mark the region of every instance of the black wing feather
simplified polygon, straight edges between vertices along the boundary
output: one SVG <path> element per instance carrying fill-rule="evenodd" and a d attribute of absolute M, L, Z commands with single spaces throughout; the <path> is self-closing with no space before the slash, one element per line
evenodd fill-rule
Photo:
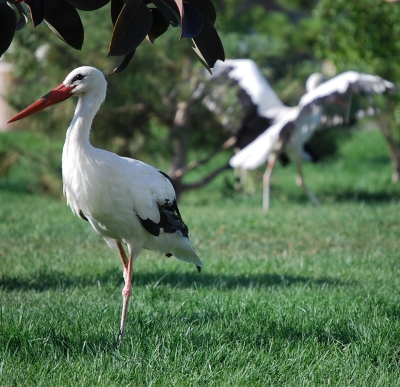
<path fill-rule="evenodd" d="M 150 219 L 149 218 L 145 219 L 140 218 L 140 216 L 136 214 L 138 217 L 142 225 L 151 235 L 156 236 L 160 236 L 160 229 L 167 233 L 175 233 L 176 231 L 180 231 L 184 237 L 188 237 L 188 228 L 183 221 L 175 199 L 172 201 L 166 198 L 163 204 L 157 203 L 158 208 L 160 215 L 160 221 L 157 223 Z M 165 173 L 159 170 L 160 175 L 161 174 L 173 184 L 171 178 Z"/>
<path fill-rule="evenodd" d="M 142 225 L 148 232 L 154 236 L 159 236 L 161 230 L 167 233 L 175 233 L 176 231 L 180 231 L 184 237 L 188 237 L 188 228 L 182 219 L 179 210 L 177 206 L 176 200 L 170 202 L 167 198 L 163 205 L 157 204 L 159 209 L 160 217 L 160 221 L 157 223 L 150 219 L 142 219 L 137 215 Z"/>
<path fill-rule="evenodd" d="M 253 141 L 269 127 L 273 124 L 273 120 L 269 118 L 259 115 L 257 105 L 254 104 L 249 94 L 240 86 L 238 81 L 230 77 L 229 73 L 233 70 L 233 66 L 226 66 L 221 70 L 217 70 L 210 79 L 206 74 L 204 81 L 200 85 L 198 93 L 202 100 L 202 104 L 211 112 L 215 115 L 218 121 L 224 126 L 231 136 L 236 136 L 235 146 L 242 149 Z"/>

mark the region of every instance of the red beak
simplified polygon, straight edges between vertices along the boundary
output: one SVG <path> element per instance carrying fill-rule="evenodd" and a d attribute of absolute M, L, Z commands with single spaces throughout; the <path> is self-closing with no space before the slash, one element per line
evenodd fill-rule
<path fill-rule="evenodd" d="M 67 99 L 73 95 L 72 91 L 74 87 L 68 86 L 62 84 L 55 88 L 35 102 L 13 117 L 6 122 L 7 124 L 21 119 L 36 113 L 50 106 Z"/>

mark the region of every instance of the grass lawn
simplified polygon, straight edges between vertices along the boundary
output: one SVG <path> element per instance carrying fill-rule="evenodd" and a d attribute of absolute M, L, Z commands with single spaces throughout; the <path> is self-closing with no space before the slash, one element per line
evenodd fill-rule
<path fill-rule="evenodd" d="M 318 208 L 312 206 L 294 182 L 295 167 L 277 167 L 273 175 L 270 213 L 261 212 L 261 170 L 251 174 L 256 190 L 254 195 L 235 194 L 226 189 L 226 179 L 232 180 L 232 171 L 201 191 L 187 193 L 180 202 L 181 212 L 190 229 L 191 237 L 205 264 L 201 274 L 192 266 L 145 250 L 135 264 L 134 282 L 125 340 L 119 348 L 115 346 L 121 312 L 123 279 L 120 258 L 91 229 L 89 224 L 74 217 L 63 201 L 33 194 L 21 183 L 23 174 L 18 168 L 0 181 L 0 386 L 347 386 L 400 386 L 400 187 L 390 184 L 391 166 L 383 139 L 377 131 L 356 132 L 341 148 L 341 157 L 318 165 L 304 165 L 306 182 L 324 204 Z"/>

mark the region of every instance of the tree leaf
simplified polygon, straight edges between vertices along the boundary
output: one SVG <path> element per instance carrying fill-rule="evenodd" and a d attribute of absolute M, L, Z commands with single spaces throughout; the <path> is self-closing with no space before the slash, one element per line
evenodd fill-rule
<path fill-rule="evenodd" d="M 151 28 L 148 34 L 148 38 L 151 43 L 153 44 L 156 38 L 157 38 L 166 32 L 169 26 L 169 22 L 168 21 L 164 16 L 162 12 L 157 8 L 150 8 L 151 14 L 152 12 L 153 22 Z"/>
<path fill-rule="evenodd" d="M 225 60 L 225 55 L 223 46 L 218 34 L 213 25 L 204 15 L 202 15 L 203 21 L 203 27 L 201 31 L 197 36 L 192 39 L 194 43 L 192 47 L 198 56 L 201 62 L 207 64 L 206 68 L 210 71 L 210 68 L 214 67 L 215 62 L 219 59 L 223 61 Z"/>
<path fill-rule="evenodd" d="M 189 43 L 196 54 L 198 58 L 198 59 L 202 64 L 208 71 L 211 75 L 212 73 L 211 69 L 210 67 L 203 56 L 201 52 L 197 46 L 193 38 L 187 41 L 189 42 Z"/>
<path fill-rule="evenodd" d="M 43 21 L 45 12 L 45 4 L 44 0 L 26 0 L 24 1 L 28 8 L 31 16 L 32 22 L 34 26 L 35 27 L 41 23 Z"/>
<path fill-rule="evenodd" d="M 210 20 L 212 24 L 214 24 L 216 19 L 216 11 L 213 3 L 212 0 L 185 0 L 185 2 L 191 5 L 196 8 L 196 9 Z"/>
<path fill-rule="evenodd" d="M 7 50 L 11 43 L 13 39 L 15 32 L 17 20 L 16 15 L 14 9 L 5 2 L 0 3 L 0 57 Z"/>
<path fill-rule="evenodd" d="M 180 23 L 180 17 L 178 13 L 179 11 L 175 3 L 171 2 L 168 4 L 163 0 L 151 0 L 151 1 L 163 14 L 169 22 L 173 27 L 177 27 Z"/>
<path fill-rule="evenodd" d="M 134 51 L 129 54 L 125 56 L 125 57 L 119 66 L 115 68 L 111 74 L 109 75 L 111 75 L 122 72 L 128 65 L 133 57 L 135 52 L 136 51 Z"/>
<path fill-rule="evenodd" d="M 106 5 L 110 0 L 67 0 L 72 6 L 80 10 L 87 11 L 92 11 L 100 8 Z"/>
<path fill-rule="evenodd" d="M 111 18 L 113 25 L 114 26 L 124 5 L 124 1 L 122 0 L 111 0 Z"/>
<path fill-rule="evenodd" d="M 152 25 L 152 14 L 142 0 L 128 0 L 120 13 L 113 30 L 110 44 L 109 53 L 108 55 L 113 56 L 127 55 L 136 49 L 149 32 Z"/>
<path fill-rule="evenodd" d="M 179 11 L 179 15 L 181 19 L 181 21 L 184 17 L 183 1 L 181 0 L 174 0 L 175 3 L 178 8 Z"/>
<path fill-rule="evenodd" d="M 74 7 L 65 0 L 45 0 L 46 9 L 45 10 L 45 21 L 53 32 L 62 40 L 75 49 L 80 50 L 83 44 L 84 36 L 84 29 L 78 13 Z"/>
<path fill-rule="evenodd" d="M 194 38 L 199 34 L 202 29 L 203 25 L 203 20 L 202 16 L 194 7 L 187 3 L 184 3 L 184 14 L 185 16 L 183 20 L 182 27 L 182 36 L 186 38 Z"/>
<path fill-rule="evenodd" d="M 27 24 L 29 20 L 26 14 L 25 14 L 24 10 L 20 10 L 18 9 L 20 16 L 21 16 L 19 20 L 17 21 L 16 28 L 15 27 L 16 31 L 22 30 L 21 29 Z M 17 5 L 19 5 L 18 3 Z"/>
<path fill-rule="evenodd" d="M 182 0 L 174 0 L 175 3 L 178 9 L 180 20 L 180 26 L 181 30 L 180 34 L 180 38 L 182 38 L 183 34 L 183 27 L 184 13 L 183 4 Z"/>

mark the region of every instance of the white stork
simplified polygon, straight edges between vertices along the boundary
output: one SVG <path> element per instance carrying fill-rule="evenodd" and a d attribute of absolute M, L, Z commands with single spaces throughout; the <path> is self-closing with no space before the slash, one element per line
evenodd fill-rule
<path fill-rule="evenodd" d="M 89 222 L 95 231 L 107 242 L 108 246 L 118 251 L 123 263 L 123 274 L 125 285 L 122 292 L 123 304 L 120 330 L 118 339 L 120 343 L 124 334 L 133 273 L 132 264 L 143 248 L 166 254 L 167 258 L 173 255 L 178 259 L 195 264 L 200 272 L 203 264 L 188 238 L 188 228 L 182 220 L 176 201 L 175 191 L 168 176 L 157 169 L 140 161 L 119 156 L 113 153 L 93 147 L 88 140 L 93 119 L 105 98 L 107 84 L 103 74 L 96 68 L 84 66 L 74 70 L 67 76 L 62 84 L 12 118 L 7 122 L 12 122 L 28 116 L 76 94 L 79 98 L 73 119 L 67 131 L 62 158 L 63 185 L 67 203 L 75 215 Z M 123 244 L 127 245 L 129 259 L 126 255 Z"/>
<path fill-rule="evenodd" d="M 300 99 L 299 105 L 292 107 L 285 106 L 273 90 L 254 61 L 247 59 L 236 59 L 217 62 L 209 79 L 212 86 L 201 84 L 204 105 L 211 111 L 220 116 L 224 125 L 234 127 L 237 138 L 237 145 L 241 150 L 229 160 L 232 167 L 248 170 L 256 168 L 268 160 L 268 165 L 263 178 L 263 210 L 269 209 L 269 188 L 271 174 L 277 158 L 282 152 L 287 153 L 294 158 L 297 168 L 297 183 L 302 187 L 309 198 L 315 204 L 319 204 L 318 200 L 305 184 L 302 171 L 302 157 L 311 158 L 304 151 L 303 146 L 317 130 L 338 126 L 351 125 L 365 115 L 371 116 L 380 112 L 374 108 L 372 94 L 382 94 L 395 88 L 394 84 L 379 77 L 350 71 L 341 74 L 326 82 L 322 74 L 312 74 L 306 82 L 307 93 Z M 242 112 L 239 125 L 235 125 L 235 116 L 231 106 L 227 108 L 223 103 L 229 91 L 225 89 L 237 85 L 236 91 Z M 221 87 L 225 87 L 221 94 Z"/>

